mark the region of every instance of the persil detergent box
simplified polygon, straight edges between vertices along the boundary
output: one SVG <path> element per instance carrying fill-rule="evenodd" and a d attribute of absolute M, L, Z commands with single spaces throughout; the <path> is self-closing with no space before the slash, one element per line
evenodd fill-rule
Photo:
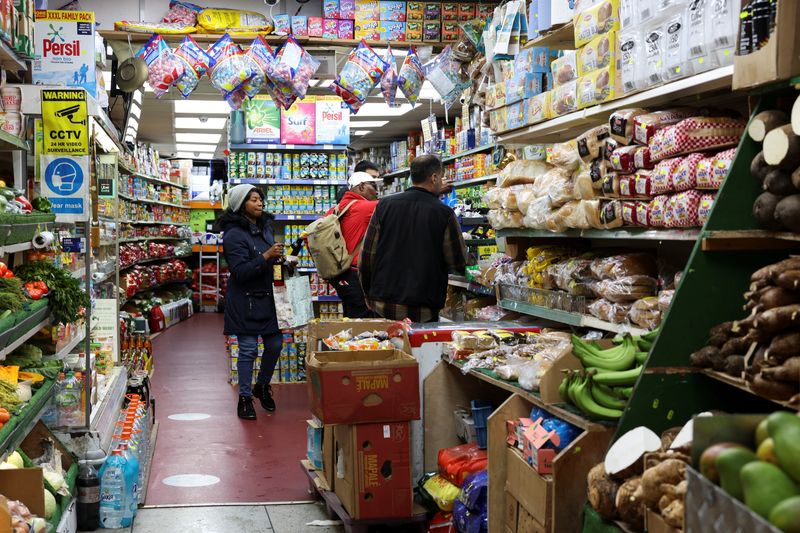
<path fill-rule="evenodd" d="M 332 96 L 316 96 L 316 144 L 348 145 L 350 141 L 349 134 L 349 110 L 340 97 L 331 95 Z"/>
<path fill-rule="evenodd" d="M 95 12 L 38 10 L 35 13 L 35 47 L 36 55 L 33 62 L 32 77 L 33 84 L 56 85 L 82 88 L 96 98 L 95 51 Z"/>

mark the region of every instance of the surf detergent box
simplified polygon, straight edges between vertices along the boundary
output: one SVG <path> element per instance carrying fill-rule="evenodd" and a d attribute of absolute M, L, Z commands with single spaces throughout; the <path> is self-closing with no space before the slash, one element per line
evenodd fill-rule
<path fill-rule="evenodd" d="M 316 138 L 316 120 L 315 97 L 308 95 L 305 99 L 296 101 L 288 110 L 281 109 L 281 127 L 280 140 L 281 144 L 315 144 Z"/>
<path fill-rule="evenodd" d="M 350 140 L 349 135 L 349 110 L 340 97 L 333 95 L 329 96 L 316 96 L 316 144 L 348 145 Z"/>
<path fill-rule="evenodd" d="M 34 84 L 64 86 L 82 88 L 96 98 L 95 41 L 95 12 L 39 10 L 35 13 L 35 55 L 32 71 L 32 80 Z"/>

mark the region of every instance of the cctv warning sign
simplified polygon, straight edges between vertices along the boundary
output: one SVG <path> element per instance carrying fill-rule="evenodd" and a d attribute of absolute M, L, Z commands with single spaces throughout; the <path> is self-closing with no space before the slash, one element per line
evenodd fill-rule
<path fill-rule="evenodd" d="M 85 90 L 42 90 L 41 94 L 44 140 L 44 154 L 73 155 L 89 155 L 88 120 L 86 94 Z"/>

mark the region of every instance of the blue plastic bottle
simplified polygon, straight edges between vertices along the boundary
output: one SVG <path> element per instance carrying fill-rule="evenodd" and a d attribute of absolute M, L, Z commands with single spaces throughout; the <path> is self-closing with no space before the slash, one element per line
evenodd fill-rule
<path fill-rule="evenodd" d="M 127 500 L 123 515 L 122 526 L 127 527 L 131 525 L 134 517 L 138 508 L 139 498 L 139 473 L 140 463 L 134 452 L 131 450 L 127 444 L 121 444 L 120 448 L 126 461 L 124 472 L 124 476 Z"/>
<path fill-rule="evenodd" d="M 101 481 L 100 494 L 100 527 L 111 529 L 124 527 L 123 522 L 127 500 L 125 476 L 126 462 L 122 450 L 116 449 L 107 459 L 100 470 L 99 476 Z"/>

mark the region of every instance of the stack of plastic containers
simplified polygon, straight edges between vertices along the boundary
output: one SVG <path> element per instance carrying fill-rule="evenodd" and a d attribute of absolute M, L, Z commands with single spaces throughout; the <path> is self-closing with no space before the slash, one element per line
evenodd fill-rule
<path fill-rule="evenodd" d="M 474 400 L 470 401 L 476 433 L 476 438 L 479 449 L 487 449 L 487 421 L 493 410 L 492 403 L 484 400 Z"/>
<path fill-rule="evenodd" d="M 113 452 L 101 469 L 99 475 L 101 483 L 100 521 L 103 528 L 117 528 L 130 526 L 138 508 L 146 470 L 146 463 L 149 459 L 149 436 L 151 412 L 138 394 L 127 395 L 128 405 L 120 413 L 116 426 L 117 431 L 112 439 L 111 448 Z"/>

